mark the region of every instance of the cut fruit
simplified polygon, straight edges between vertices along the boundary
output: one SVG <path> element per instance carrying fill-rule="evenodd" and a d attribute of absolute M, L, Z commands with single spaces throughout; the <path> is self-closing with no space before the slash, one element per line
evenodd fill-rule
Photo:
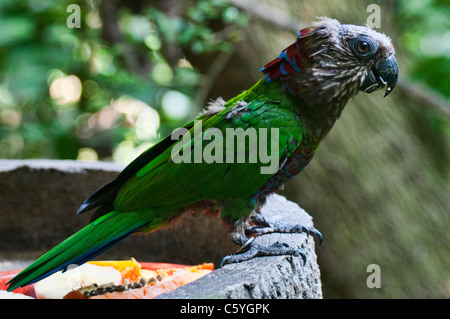
<path fill-rule="evenodd" d="M 165 263 L 148 262 L 138 263 L 134 258 L 130 260 L 118 261 L 93 261 L 67 271 L 63 273 L 60 271 L 36 283 L 14 290 L 15 293 L 21 293 L 34 298 L 47 299 L 82 299 L 96 297 L 106 299 L 131 299 L 152 298 L 166 292 L 170 291 L 195 280 L 213 271 L 215 266 L 211 263 L 206 263 L 194 266 Z M 7 288 L 6 283 L 22 270 L 20 269 L 0 272 L 0 293 Z M 23 297 L 19 294 L 13 297 Z M 14 295 L 8 294 L 9 298 Z"/>
<path fill-rule="evenodd" d="M 0 272 L 0 291 L 2 291 L 6 290 L 8 286 L 7 283 L 10 280 L 22 270 L 20 269 L 14 269 L 16 270 L 12 270 Z M 12 291 L 13 293 L 17 293 L 26 295 L 34 298 L 36 297 L 34 289 L 34 284 L 33 284 L 22 287 L 20 287 Z"/>
<path fill-rule="evenodd" d="M 205 264 L 183 268 L 177 267 L 165 269 L 158 269 L 152 270 L 142 269 L 142 275 L 146 280 L 147 284 L 140 288 L 136 289 L 128 289 L 124 291 L 108 293 L 98 296 L 92 296 L 91 299 L 148 299 L 153 298 L 159 295 L 173 290 L 181 286 L 196 280 L 212 272 L 213 270 L 213 264 L 205 263 Z"/>
<path fill-rule="evenodd" d="M 0 290 L 0 299 L 36 299 L 32 297 L 21 293 L 8 292 L 5 290 Z"/>
<path fill-rule="evenodd" d="M 37 298 L 42 299 L 62 299 L 67 294 L 73 290 L 92 285 L 101 285 L 106 284 L 113 285 L 118 285 L 122 284 L 122 273 L 111 266 L 104 267 L 87 263 L 73 269 L 68 270 L 65 272 L 60 271 L 38 282 L 34 286 Z"/>
<path fill-rule="evenodd" d="M 131 260 L 117 261 L 91 261 L 87 263 L 98 266 L 105 267 L 112 267 L 120 272 L 122 276 L 122 281 L 128 280 L 132 282 L 138 281 L 141 276 L 141 265 L 133 257 Z"/>

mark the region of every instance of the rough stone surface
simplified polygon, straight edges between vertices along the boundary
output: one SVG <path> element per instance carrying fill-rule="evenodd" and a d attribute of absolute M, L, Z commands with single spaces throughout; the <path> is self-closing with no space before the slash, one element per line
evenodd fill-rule
<path fill-rule="evenodd" d="M 87 163 L 72 161 L 37 160 L 0 160 L 0 270 L 9 269 L 26 264 L 87 224 L 90 217 L 89 212 L 78 217 L 75 212 L 83 200 L 95 190 L 118 175 L 124 166 L 111 163 Z M 278 241 L 302 248 L 307 256 L 307 263 L 303 267 L 301 257 L 285 256 L 258 257 L 246 262 L 227 265 L 196 281 L 164 295 L 159 298 L 322 298 L 322 292 L 314 240 L 303 234 L 271 234 L 258 237 L 255 242 L 267 245 Z M 140 261 L 150 261 L 195 264 L 205 262 L 213 262 L 217 265 L 222 257 L 235 251 L 237 247 L 227 238 L 227 232 L 217 218 L 197 218 L 189 214 L 176 227 L 146 235 L 131 236 L 101 255 L 96 259 L 128 259 L 133 257 Z M 278 195 L 272 195 L 261 212 L 270 220 L 278 220 L 289 223 L 301 223 L 307 226 L 312 226 L 312 218 L 295 204 Z"/>
<path fill-rule="evenodd" d="M 301 257 L 289 256 L 277 256 L 257 257 L 245 262 L 229 264 L 194 282 L 162 295 L 158 298 L 221 298 L 242 299 L 307 298 L 322 299 L 322 290 L 320 278 L 320 273 L 315 252 L 315 244 L 314 239 L 303 234 L 282 234 L 276 233 L 256 237 L 255 242 L 264 245 L 270 245 L 276 242 L 286 243 L 293 247 L 301 248 L 306 254 L 308 260 L 304 266 Z M 288 201 L 284 197 L 277 195 L 271 195 L 261 212 L 267 220 L 275 220 L 290 223 L 298 223 L 308 226 L 312 226 L 312 218 L 296 204 Z"/>

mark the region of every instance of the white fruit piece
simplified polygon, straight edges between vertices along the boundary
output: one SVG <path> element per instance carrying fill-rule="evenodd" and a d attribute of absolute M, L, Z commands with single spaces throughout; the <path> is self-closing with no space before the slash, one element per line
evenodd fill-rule
<path fill-rule="evenodd" d="M 61 299 L 68 293 L 74 290 L 95 284 L 99 286 L 105 284 L 111 284 L 118 285 L 122 284 L 122 276 L 120 272 L 112 267 L 103 267 L 86 263 L 78 267 L 70 269 L 65 272 L 60 271 L 36 283 L 34 288 L 38 299 Z"/>
<path fill-rule="evenodd" d="M 18 293 L 8 292 L 4 290 L 0 290 L 0 299 L 36 299 L 30 296 L 25 295 L 21 293 Z"/>

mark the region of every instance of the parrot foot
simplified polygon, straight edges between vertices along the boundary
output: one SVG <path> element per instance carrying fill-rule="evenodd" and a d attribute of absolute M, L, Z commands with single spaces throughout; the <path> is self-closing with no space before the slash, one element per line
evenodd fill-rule
<path fill-rule="evenodd" d="M 265 220 L 263 216 L 259 214 L 256 214 L 252 216 L 251 215 L 250 220 L 254 225 L 246 228 L 244 232 L 247 237 L 253 236 L 254 237 L 259 236 L 264 234 L 275 233 L 305 233 L 314 237 L 315 235 L 319 241 L 319 246 L 323 240 L 323 236 L 318 230 L 313 227 L 309 227 L 299 224 L 293 225 L 276 222 L 277 223 L 270 223 Z"/>
<path fill-rule="evenodd" d="M 304 266 L 306 263 L 306 254 L 302 250 L 298 248 L 294 248 L 285 243 L 276 242 L 269 246 L 265 246 L 258 244 L 252 243 L 255 237 L 250 237 L 244 244 L 237 252 L 236 254 L 226 256 L 222 259 L 220 263 L 220 267 L 230 263 L 234 263 L 246 261 L 259 256 L 271 256 L 288 255 L 301 256 Z"/>
<path fill-rule="evenodd" d="M 285 243 L 276 242 L 269 246 L 265 246 L 260 244 L 254 243 L 255 238 L 261 235 L 273 233 L 305 233 L 312 236 L 317 236 L 320 245 L 322 242 L 323 238 L 321 233 L 313 227 L 309 227 L 298 224 L 292 225 L 278 222 L 270 223 L 260 214 L 258 213 L 251 216 L 250 221 L 253 225 L 244 229 L 243 232 L 237 232 L 230 234 L 230 238 L 235 244 L 242 245 L 235 254 L 225 256 L 220 263 L 220 267 L 230 263 L 235 263 L 249 260 L 255 257 L 262 256 L 271 256 L 288 255 L 301 256 L 305 266 L 306 262 L 306 255 L 301 249 L 291 247 Z"/>

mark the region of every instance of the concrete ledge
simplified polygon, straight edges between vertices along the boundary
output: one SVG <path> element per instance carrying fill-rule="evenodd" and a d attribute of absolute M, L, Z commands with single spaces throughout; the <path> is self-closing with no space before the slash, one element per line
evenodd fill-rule
<path fill-rule="evenodd" d="M 264 235 L 256 238 L 254 242 L 268 246 L 277 242 L 286 243 L 292 247 L 299 247 L 306 253 L 307 261 L 304 266 L 301 257 L 289 256 L 279 256 L 257 257 L 245 262 L 229 264 L 194 282 L 162 295 L 158 298 L 220 298 L 242 299 L 307 298 L 322 298 L 322 293 L 319 268 L 317 262 L 314 239 L 303 234 L 277 234 Z M 299 223 L 312 227 L 312 218 L 296 204 L 288 201 L 284 197 L 277 195 L 271 195 L 261 212 L 267 220 L 276 220 L 288 223 Z"/>
<path fill-rule="evenodd" d="M 87 224 L 90 216 L 86 214 L 77 217 L 76 210 L 84 199 L 103 184 L 116 177 L 124 167 L 113 163 L 43 160 L 0 160 L 0 255 L 6 265 L 23 265 L 36 258 L 49 249 Z M 228 265 L 192 283 L 160 296 L 160 298 L 322 298 L 320 275 L 313 239 L 302 234 L 271 234 L 258 237 L 257 242 L 268 245 L 278 241 L 302 248 L 307 255 L 307 264 L 303 267 L 301 257 L 287 256 L 258 257 L 246 262 Z M 133 257 L 140 261 L 170 262 L 174 263 L 193 264 L 205 262 L 213 262 L 217 265 L 222 257 L 235 251 L 236 247 L 227 237 L 227 232 L 217 218 L 205 217 L 199 218 L 188 214 L 176 227 L 146 235 L 131 236 L 101 255 L 97 259 L 128 259 Z M 272 195 L 261 212 L 266 218 L 312 226 L 312 218 L 297 205 L 278 195 Z"/>

